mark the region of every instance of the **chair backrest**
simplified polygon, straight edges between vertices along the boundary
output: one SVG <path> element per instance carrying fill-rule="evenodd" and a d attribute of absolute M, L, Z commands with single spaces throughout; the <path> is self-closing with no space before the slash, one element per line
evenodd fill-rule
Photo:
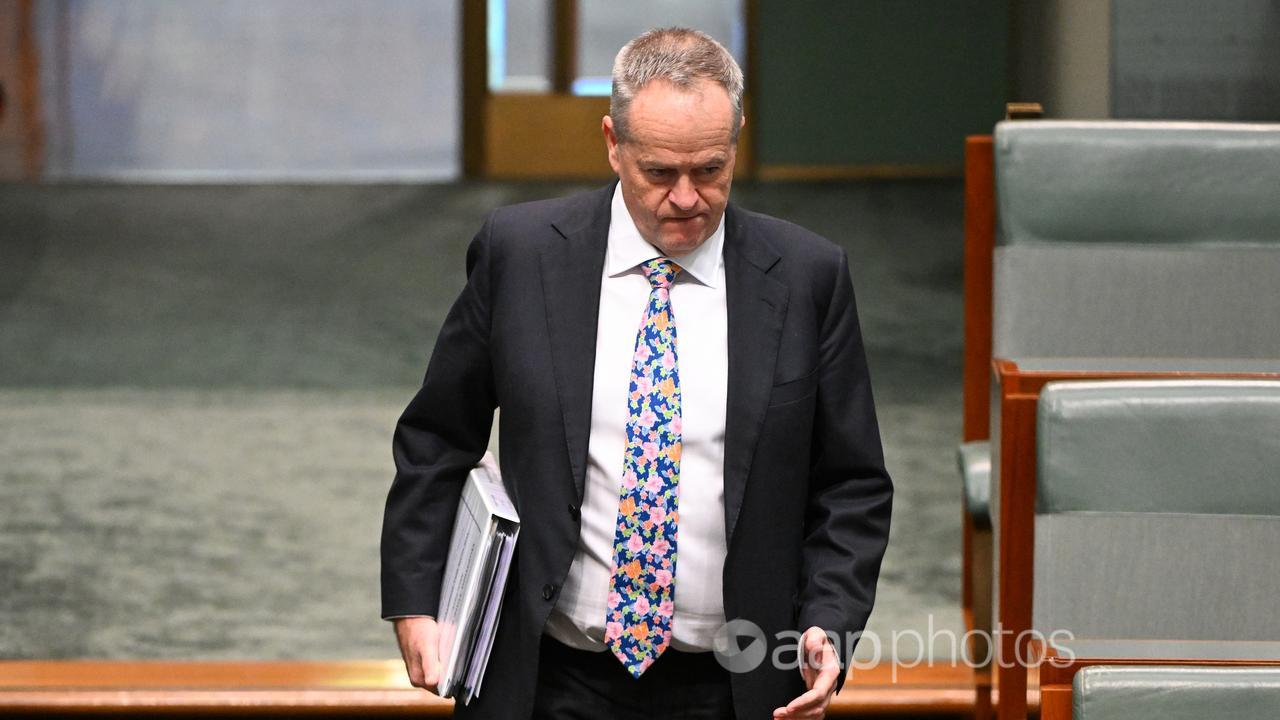
<path fill-rule="evenodd" d="M 998 230 L 994 264 L 993 351 L 995 357 L 1059 356 L 1069 357 L 1280 358 L 1280 192 L 1280 124 L 1016 121 L 997 124 L 994 137 Z"/>
<path fill-rule="evenodd" d="M 1112 666 L 1101 665 L 1084 668 L 1076 674 L 1073 684 L 1073 720 L 1200 720 L 1205 717 L 1220 720 L 1254 720 L 1275 715 L 1280 703 L 1280 668 L 1188 666 Z"/>
<path fill-rule="evenodd" d="M 1280 614 L 1275 611 L 1280 584 L 1275 551 L 1280 545 L 1280 381 L 1216 380 L 1164 380 L 1050 383 L 1042 391 L 1038 406 L 1033 626 L 1043 633 L 1066 629 L 1078 637 L 1211 640 L 1280 640 Z"/>

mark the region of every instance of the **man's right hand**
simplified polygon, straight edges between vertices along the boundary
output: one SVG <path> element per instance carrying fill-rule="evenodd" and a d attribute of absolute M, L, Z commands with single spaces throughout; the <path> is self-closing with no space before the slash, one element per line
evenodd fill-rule
<path fill-rule="evenodd" d="M 437 686 L 442 669 L 438 648 L 438 627 L 434 618 L 423 616 L 399 618 L 393 621 L 398 642 L 410 681 L 413 686 L 438 694 Z"/>

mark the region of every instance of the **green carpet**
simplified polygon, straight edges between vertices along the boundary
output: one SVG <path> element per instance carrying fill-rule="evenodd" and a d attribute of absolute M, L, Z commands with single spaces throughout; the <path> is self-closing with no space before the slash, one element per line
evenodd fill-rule
<path fill-rule="evenodd" d="M 427 186 L 225 186 L 0 185 L 0 653 L 5 658 L 350 658 L 395 656 L 389 628 L 378 619 L 377 542 L 382 504 L 392 471 L 389 447 L 394 420 L 420 380 L 438 326 L 461 285 L 464 248 L 489 207 L 568 192 L 581 186 L 526 183 L 459 183 Z M 897 485 L 893 532 L 872 627 L 887 643 L 895 630 L 959 629 L 959 489 L 952 458 L 960 427 L 961 275 L 961 189 L 958 181 L 735 186 L 734 198 L 746 207 L 793 219 L 849 249 L 891 474 Z"/>

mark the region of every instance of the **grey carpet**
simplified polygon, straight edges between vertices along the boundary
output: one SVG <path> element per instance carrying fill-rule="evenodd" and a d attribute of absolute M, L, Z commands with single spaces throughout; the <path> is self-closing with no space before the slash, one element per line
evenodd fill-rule
<path fill-rule="evenodd" d="M 347 658 L 395 656 L 390 632 L 377 617 L 377 531 L 390 473 L 389 433 L 396 416 L 417 385 L 443 315 L 462 284 L 463 252 L 488 207 L 569 192 L 582 186 L 526 183 L 457 183 L 425 186 L 0 186 L 0 658 Z M 959 496 L 952 455 L 960 428 L 962 197 L 959 182 L 902 182 L 737 186 L 735 201 L 798 222 L 842 244 L 850 253 L 888 458 L 898 488 L 893 532 L 872 627 L 887 643 L 895 631 L 959 628 Z"/>

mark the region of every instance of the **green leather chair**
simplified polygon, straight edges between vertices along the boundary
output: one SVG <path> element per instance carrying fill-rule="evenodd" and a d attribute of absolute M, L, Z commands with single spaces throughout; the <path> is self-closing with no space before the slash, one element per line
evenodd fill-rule
<path fill-rule="evenodd" d="M 1248 367 L 1280 368 L 1280 292 L 1275 291 L 1280 272 L 1280 124 L 1101 121 L 1007 121 L 996 124 L 994 142 L 998 233 L 994 256 L 992 357 L 1059 366 L 1080 362 L 1102 367 L 1109 360 L 1157 359 L 1171 366 L 1182 360 L 1256 361 Z M 990 492 L 977 489 L 990 468 L 989 443 L 971 443 L 958 454 L 965 496 L 975 517 L 990 517 Z"/>
<path fill-rule="evenodd" d="M 1201 720 L 1207 718 L 1218 720 L 1256 720 L 1276 717 L 1280 712 L 1280 668 L 1249 668 L 1140 666 L 1116 667 L 1103 665 L 1084 668 L 1074 678 L 1072 715 L 1074 720 Z"/>
<path fill-rule="evenodd" d="M 1055 370 L 1104 370 L 1232 372 L 1280 371 L 1280 212 L 1280 124 L 1038 120 L 999 122 L 994 133 L 997 233 L 993 272 L 992 357 Z M 998 541 L 998 517 L 991 504 L 999 495 L 999 467 L 990 440 L 963 445 L 957 454 L 964 502 L 973 528 L 983 531 L 990 523 Z M 992 403 L 991 438 L 999 435 L 998 403 Z"/>

